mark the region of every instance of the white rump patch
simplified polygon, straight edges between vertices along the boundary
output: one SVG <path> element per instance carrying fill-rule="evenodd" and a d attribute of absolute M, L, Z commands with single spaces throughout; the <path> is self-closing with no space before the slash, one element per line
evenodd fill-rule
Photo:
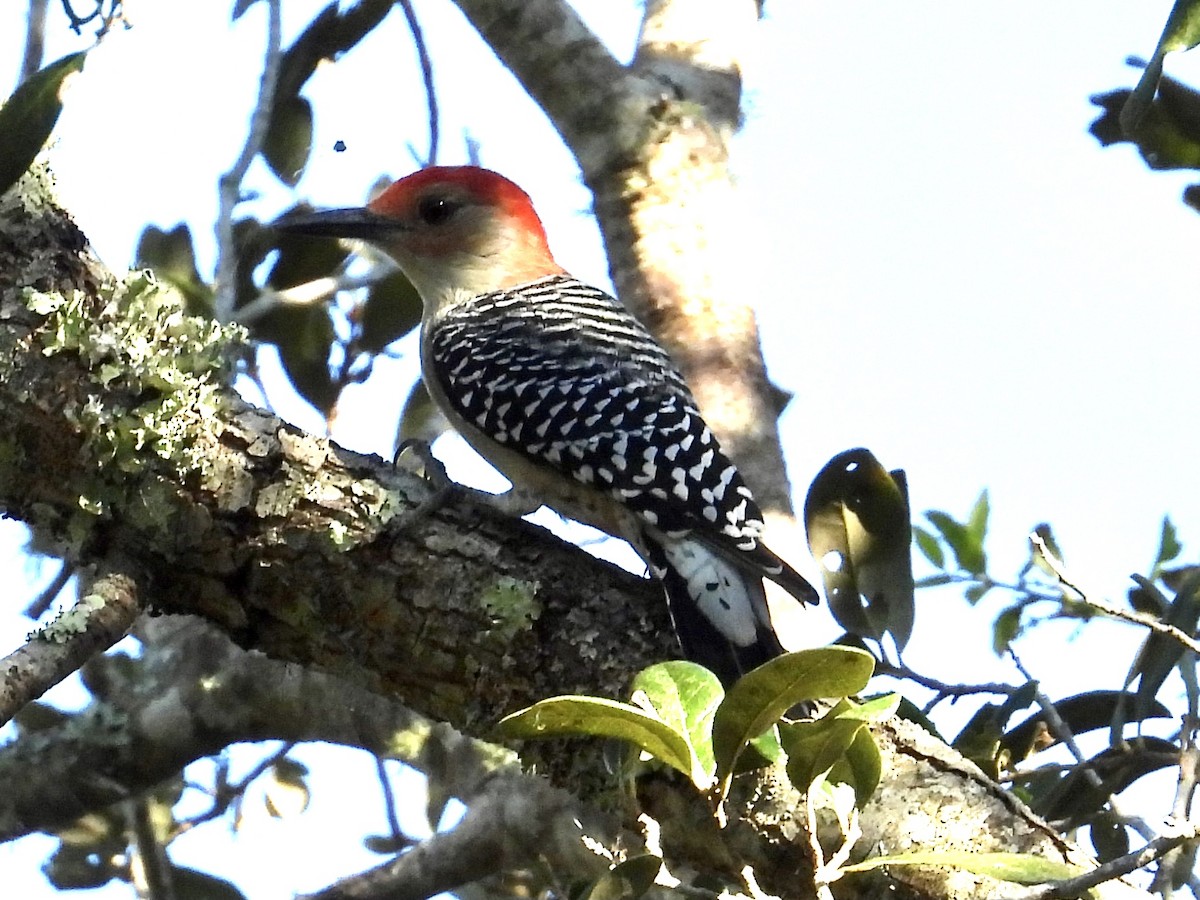
<path fill-rule="evenodd" d="M 744 580 L 745 576 L 730 563 L 696 540 L 685 538 L 663 541 L 662 550 L 670 566 L 685 580 L 690 595 L 703 615 L 730 641 L 740 647 L 747 647 L 757 640 L 756 614 Z"/>

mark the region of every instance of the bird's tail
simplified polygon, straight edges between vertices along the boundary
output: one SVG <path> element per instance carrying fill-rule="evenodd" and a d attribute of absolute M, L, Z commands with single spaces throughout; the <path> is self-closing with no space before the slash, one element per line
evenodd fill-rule
<path fill-rule="evenodd" d="M 727 688 L 743 674 L 785 652 L 772 627 L 763 585 L 763 572 L 749 571 L 694 537 L 664 537 L 659 540 L 646 540 L 647 556 L 652 572 L 663 585 L 676 634 L 686 657 L 712 670 Z"/>

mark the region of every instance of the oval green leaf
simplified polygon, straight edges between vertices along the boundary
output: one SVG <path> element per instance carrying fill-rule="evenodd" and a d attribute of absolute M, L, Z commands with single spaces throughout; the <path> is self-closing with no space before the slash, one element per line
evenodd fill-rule
<path fill-rule="evenodd" d="M 632 743 L 691 779 L 697 768 L 685 736 L 654 716 L 631 705 L 602 698 L 579 696 L 562 696 L 544 700 L 502 719 L 497 727 L 502 735 L 510 738 L 531 739 L 572 736 L 592 736 L 618 739 Z"/>
<path fill-rule="evenodd" d="M 869 653 L 848 647 L 826 647 L 786 654 L 770 661 L 742 678 L 732 687 L 718 708 L 713 723 L 713 748 L 718 778 L 723 778 L 733 771 L 739 755 L 746 744 L 769 728 L 797 703 L 816 698 L 844 697 L 862 690 L 874 671 L 874 659 Z"/>
<path fill-rule="evenodd" d="M 86 50 L 68 55 L 44 67 L 22 83 L 0 109 L 0 131 L 4 144 L 0 157 L 0 194 L 6 192 L 32 164 L 49 137 L 59 117 L 62 107 L 60 91 L 67 76 L 82 70 L 86 56 Z"/>
<path fill-rule="evenodd" d="M 578 900 L 637 900 L 653 885 L 662 865 L 662 859 L 651 854 L 643 854 L 626 860 L 615 866 L 595 881 Z"/>
<path fill-rule="evenodd" d="M 849 632 L 880 641 L 885 632 L 891 632 L 899 649 L 903 649 L 911 635 L 914 614 L 911 551 L 912 540 L 906 481 L 903 471 L 888 472 L 867 449 L 857 448 L 836 455 L 820 470 L 809 490 L 803 510 L 809 548 L 820 567 L 829 605 L 837 621 Z"/>
<path fill-rule="evenodd" d="M 305 98 L 294 94 L 289 96 L 276 96 L 262 146 L 262 155 L 272 172 L 287 186 L 295 187 L 307 163 L 311 151 L 313 135 L 313 114 L 311 106 Z"/>

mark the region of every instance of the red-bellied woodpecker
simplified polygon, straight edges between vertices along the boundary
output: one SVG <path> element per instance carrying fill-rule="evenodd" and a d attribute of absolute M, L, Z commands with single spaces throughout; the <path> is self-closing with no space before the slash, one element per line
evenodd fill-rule
<path fill-rule="evenodd" d="M 365 240 L 392 256 L 420 293 L 424 307 L 421 341 L 422 371 L 428 391 L 458 432 L 514 485 L 502 504 L 518 514 L 543 505 L 631 542 L 664 586 L 676 631 L 686 656 L 714 670 L 725 682 L 783 652 L 770 623 L 762 578 L 772 579 L 801 601 L 817 603 L 817 593 L 801 576 L 761 543 L 763 519 L 745 483 L 700 415 L 693 396 L 668 355 L 637 320 L 612 296 L 573 278 L 552 258 L 543 227 L 526 193 L 501 175 L 476 167 L 430 167 L 398 180 L 364 208 L 328 210 L 281 220 L 276 227 L 303 233 Z"/>

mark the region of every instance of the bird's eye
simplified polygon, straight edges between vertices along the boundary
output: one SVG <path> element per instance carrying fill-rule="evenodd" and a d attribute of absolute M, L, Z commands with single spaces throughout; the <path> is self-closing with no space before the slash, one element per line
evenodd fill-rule
<path fill-rule="evenodd" d="M 444 196 L 429 196 L 421 199 L 418 204 L 418 214 L 421 220 L 428 225 L 436 226 L 446 223 L 463 204 Z"/>

